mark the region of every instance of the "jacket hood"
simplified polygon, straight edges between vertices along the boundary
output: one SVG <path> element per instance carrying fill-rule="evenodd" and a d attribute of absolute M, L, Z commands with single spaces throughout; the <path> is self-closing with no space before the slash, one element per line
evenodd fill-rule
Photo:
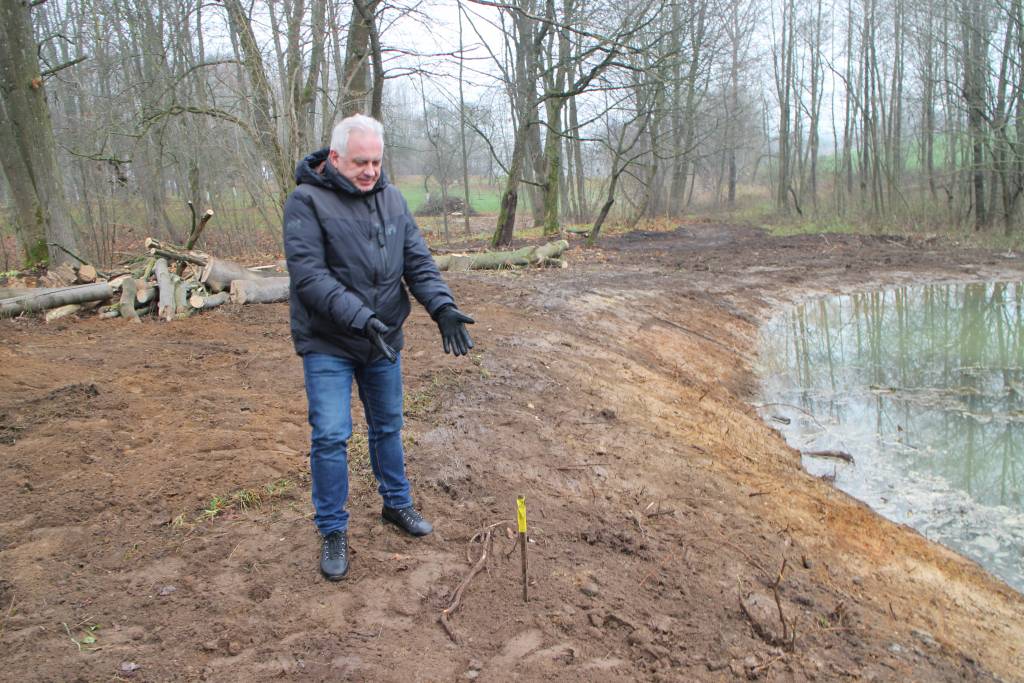
<path fill-rule="evenodd" d="M 365 192 L 357 188 L 346 178 L 337 171 L 332 164 L 327 163 L 329 148 L 325 147 L 308 155 L 298 163 L 295 172 L 295 181 L 297 185 L 308 184 L 352 195 L 359 196 L 377 193 L 386 187 L 390 183 L 382 168 L 377 182 L 373 188 Z"/>

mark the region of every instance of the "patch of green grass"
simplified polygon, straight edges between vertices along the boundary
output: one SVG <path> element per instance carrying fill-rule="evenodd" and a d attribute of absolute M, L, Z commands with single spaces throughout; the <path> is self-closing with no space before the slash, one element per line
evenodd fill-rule
<path fill-rule="evenodd" d="M 885 233 L 884 225 L 881 230 L 873 229 L 866 223 L 853 221 L 834 216 L 824 216 L 814 220 L 782 220 L 766 226 L 772 236 L 778 237 L 796 235 L 832 233 Z M 898 232 L 893 225 L 888 232 Z"/>
<path fill-rule="evenodd" d="M 227 498 L 219 495 L 214 495 L 210 501 L 200 514 L 200 519 L 211 519 L 222 513 L 227 507 Z"/>
<path fill-rule="evenodd" d="M 74 627 L 69 627 L 67 623 L 62 622 L 62 625 L 72 643 L 75 644 L 79 652 L 91 652 L 100 648 L 94 647 L 97 642 L 98 636 L 96 635 L 102 626 L 89 621 L 85 621 L 75 625 Z"/>
<path fill-rule="evenodd" d="M 483 366 L 483 353 L 472 353 L 469 357 L 474 366 L 478 369 L 481 379 L 486 380 L 490 378 L 491 374 L 487 368 Z"/>
<path fill-rule="evenodd" d="M 136 542 L 126 549 L 123 555 L 125 561 L 129 561 L 138 554 L 140 547 L 140 543 Z"/>
<path fill-rule="evenodd" d="M 256 489 L 243 489 L 232 494 L 232 500 L 240 510 L 247 510 L 259 507 L 262 503 L 263 498 L 260 491 Z"/>
<path fill-rule="evenodd" d="M 246 511 L 260 508 L 275 498 L 280 497 L 294 486 L 289 479 L 280 479 L 260 487 L 240 489 L 226 495 L 214 495 L 206 506 L 198 515 L 195 521 L 198 522 L 213 519 L 226 512 L 233 510 Z M 184 514 L 180 514 L 171 521 L 172 528 L 183 528 L 191 526 Z"/>

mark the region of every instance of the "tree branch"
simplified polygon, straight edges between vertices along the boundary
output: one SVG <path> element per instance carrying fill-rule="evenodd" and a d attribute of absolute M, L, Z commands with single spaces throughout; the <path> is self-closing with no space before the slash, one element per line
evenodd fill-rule
<path fill-rule="evenodd" d="M 89 55 L 83 55 L 81 56 L 54 67 L 46 70 L 41 73 L 41 78 L 46 78 L 53 75 L 62 70 L 76 65 L 88 59 Z"/>

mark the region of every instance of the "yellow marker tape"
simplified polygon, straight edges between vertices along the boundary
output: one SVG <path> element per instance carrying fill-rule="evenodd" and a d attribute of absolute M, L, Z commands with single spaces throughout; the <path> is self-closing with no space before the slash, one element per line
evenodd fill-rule
<path fill-rule="evenodd" d="M 519 496 L 517 499 L 518 523 L 518 529 L 519 533 L 526 533 L 527 531 L 526 511 L 525 502 L 525 497 Z"/>

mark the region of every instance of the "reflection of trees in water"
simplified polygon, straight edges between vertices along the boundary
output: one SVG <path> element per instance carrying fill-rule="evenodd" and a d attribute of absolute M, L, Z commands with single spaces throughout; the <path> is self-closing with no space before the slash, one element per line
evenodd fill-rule
<path fill-rule="evenodd" d="M 1024 286 L 1004 283 L 906 287 L 833 298 L 799 306 L 770 330 L 774 357 L 765 359 L 778 372 L 792 375 L 801 389 L 799 406 L 815 415 L 826 413 L 841 423 L 875 424 L 876 445 L 892 452 L 892 444 L 899 444 L 893 457 L 904 459 L 911 470 L 932 470 L 982 503 L 1022 506 L 1021 466 L 1024 419 L 1022 367 L 1024 363 Z"/>

